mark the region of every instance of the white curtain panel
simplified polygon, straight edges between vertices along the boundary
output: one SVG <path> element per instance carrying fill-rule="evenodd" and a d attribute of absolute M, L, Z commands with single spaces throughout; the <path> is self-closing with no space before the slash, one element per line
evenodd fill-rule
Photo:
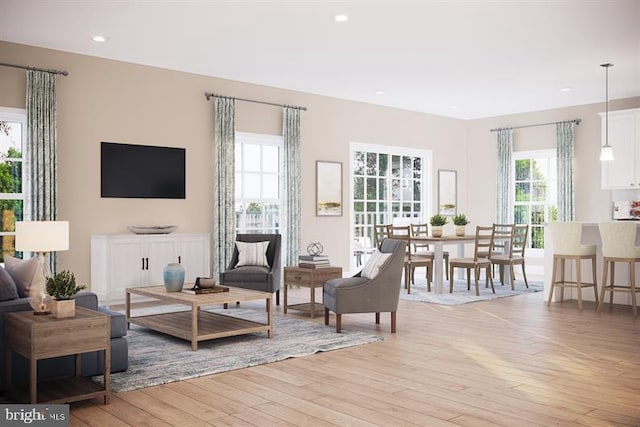
<path fill-rule="evenodd" d="M 216 173 L 213 184 L 214 194 L 213 252 L 215 261 L 213 267 L 213 277 L 218 279 L 220 272 L 225 271 L 233 253 L 236 233 L 235 216 L 235 100 L 226 98 L 216 97 L 214 118 L 215 128 L 215 158 L 214 162 Z"/>
<path fill-rule="evenodd" d="M 25 197 L 24 220 L 53 221 L 57 219 L 57 132 L 56 109 L 56 75 L 51 73 L 42 71 L 27 71 L 26 98 L 27 122 L 27 134 L 25 174 Z M 49 255 L 50 270 L 54 275 L 57 270 L 57 258 L 55 252 Z"/>
<path fill-rule="evenodd" d="M 574 202 L 574 157 L 575 135 L 575 122 L 556 123 L 557 145 L 557 170 L 558 221 L 570 221 L 574 220 L 575 211 Z"/>
<path fill-rule="evenodd" d="M 513 223 L 513 205 L 512 194 L 513 178 L 511 172 L 511 168 L 513 145 L 513 133 L 512 129 L 502 129 L 497 131 L 497 151 L 496 194 L 497 198 L 496 213 L 496 223 L 501 224 Z"/>
<path fill-rule="evenodd" d="M 300 109 L 296 108 L 284 107 L 283 112 L 284 169 L 285 204 L 283 218 L 283 258 L 286 266 L 293 266 L 297 265 L 300 247 L 300 225 L 301 203 L 301 167 L 300 144 Z"/>

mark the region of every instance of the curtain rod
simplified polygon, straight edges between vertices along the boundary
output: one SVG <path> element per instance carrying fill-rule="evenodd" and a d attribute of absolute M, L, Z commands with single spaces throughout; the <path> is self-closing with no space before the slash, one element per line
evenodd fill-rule
<path fill-rule="evenodd" d="M 69 72 L 65 70 L 47 69 L 45 69 L 34 67 L 20 65 L 5 63 L 0 63 L 0 66 L 4 66 L 9 67 L 23 69 L 33 71 L 40 71 L 47 72 L 53 74 L 57 74 L 65 76 L 69 76 Z"/>
<path fill-rule="evenodd" d="M 555 122 L 550 122 L 538 124 L 526 125 L 510 127 L 490 129 L 490 132 L 494 132 L 504 130 L 508 130 L 524 128 L 542 126 L 543 126 L 566 123 L 575 123 L 576 125 L 580 125 L 581 119 L 573 119 L 571 120 Z"/>
<path fill-rule="evenodd" d="M 306 107 L 289 105 L 283 104 L 274 103 L 263 101 L 248 99 L 232 97 L 222 95 L 208 92 L 204 92 L 208 102 L 211 97 L 215 97 L 235 100 L 255 103 L 276 106 L 283 107 L 292 108 L 304 111 L 308 110 Z"/>

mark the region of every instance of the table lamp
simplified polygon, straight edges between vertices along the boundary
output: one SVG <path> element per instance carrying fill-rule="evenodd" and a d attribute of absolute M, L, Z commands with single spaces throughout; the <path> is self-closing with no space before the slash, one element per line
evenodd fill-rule
<path fill-rule="evenodd" d="M 15 229 L 16 234 L 15 243 L 15 250 L 22 252 L 33 252 L 37 254 L 42 273 L 42 277 L 34 277 L 31 284 L 29 294 L 29 300 L 30 304 L 34 310 L 34 314 L 43 314 L 48 313 L 47 304 L 46 281 L 50 274 L 49 264 L 46 259 L 47 254 L 54 251 L 61 251 L 69 249 L 69 221 L 17 221 Z"/>

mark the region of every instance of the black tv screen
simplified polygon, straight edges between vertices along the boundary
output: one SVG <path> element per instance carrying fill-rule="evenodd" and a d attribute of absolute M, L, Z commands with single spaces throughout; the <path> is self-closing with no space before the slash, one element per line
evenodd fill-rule
<path fill-rule="evenodd" d="M 168 147 L 137 145 L 106 142 L 101 142 L 101 197 L 122 198 L 152 198 L 185 199 L 185 149 Z"/>

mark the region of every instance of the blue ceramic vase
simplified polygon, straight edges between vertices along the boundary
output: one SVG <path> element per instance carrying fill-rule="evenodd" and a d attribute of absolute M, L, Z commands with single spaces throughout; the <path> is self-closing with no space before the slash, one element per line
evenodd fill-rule
<path fill-rule="evenodd" d="M 163 273 L 164 285 L 167 292 L 181 292 L 184 284 L 185 274 L 185 269 L 181 264 L 177 263 L 170 263 L 163 269 Z"/>

